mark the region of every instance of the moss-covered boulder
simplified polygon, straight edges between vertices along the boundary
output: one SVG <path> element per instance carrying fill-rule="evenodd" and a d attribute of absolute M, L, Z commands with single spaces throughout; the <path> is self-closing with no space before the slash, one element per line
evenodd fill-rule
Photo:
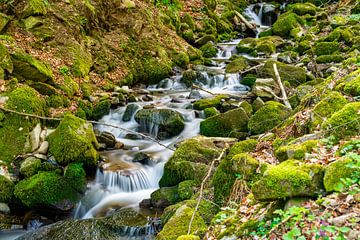
<path fill-rule="evenodd" d="M 0 43 L 0 68 L 7 71 L 11 73 L 13 70 L 13 64 L 11 60 L 11 58 L 9 52 L 7 48 L 4 44 Z M 0 30 L 0 33 L 2 31 Z M 0 27 L 1 30 L 1 27 L 1 26 Z M 1 22 L 1 19 L 0 21 Z"/>
<path fill-rule="evenodd" d="M 183 235 L 179 236 L 176 240 L 200 240 L 200 237 L 199 237 L 195 235 Z"/>
<path fill-rule="evenodd" d="M 83 167 L 83 163 L 71 163 L 65 168 L 64 173 L 64 179 L 69 186 L 75 190 L 80 193 L 84 193 L 86 189 L 87 183 L 86 177 L 86 173 Z"/>
<path fill-rule="evenodd" d="M 7 203 L 12 199 L 14 190 L 14 183 L 10 180 L 4 176 L 2 175 L 0 175 L 0 202 Z"/>
<path fill-rule="evenodd" d="M 216 47 L 215 47 L 213 43 L 209 42 L 207 43 L 201 47 L 200 48 L 200 49 L 202 53 L 203 57 L 207 58 L 211 58 L 216 56 L 218 51 Z"/>
<path fill-rule="evenodd" d="M 335 42 L 318 42 L 315 46 L 314 51 L 317 56 L 325 55 L 329 55 L 334 53 L 335 52 L 339 51 L 339 43 Z"/>
<path fill-rule="evenodd" d="M 339 63 L 343 61 L 344 59 L 344 57 L 342 55 L 338 54 L 332 54 L 330 55 L 323 55 L 319 56 L 316 58 L 316 62 L 320 64 L 333 63 Z"/>
<path fill-rule="evenodd" d="M 220 114 L 220 112 L 214 107 L 208 107 L 210 108 L 205 108 L 204 111 L 205 118 L 207 118 Z"/>
<path fill-rule="evenodd" d="M 237 57 L 228 64 L 227 64 L 226 68 L 226 72 L 229 73 L 237 73 L 241 71 L 245 70 L 248 65 L 248 60 L 246 58 L 242 57 Z"/>
<path fill-rule="evenodd" d="M 222 148 L 215 144 L 217 138 L 210 138 L 199 137 L 191 139 L 182 142 L 176 150 L 173 155 L 165 165 L 163 175 L 159 183 L 160 187 L 169 186 L 174 186 L 186 180 L 195 180 L 197 183 L 201 181 L 205 175 L 208 169 L 208 166 L 211 162 L 214 159 L 221 153 Z"/>
<path fill-rule="evenodd" d="M 69 201 L 75 203 L 79 199 L 80 195 L 77 190 L 72 188 L 70 184 L 67 183 L 63 177 L 53 172 L 41 172 L 31 177 L 31 178 L 20 181 L 15 187 L 14 195 L 26 206 L 31 208 L 33 207 L 50 206 L 54 206 L 60 204 L 65 201 Z"/>
<path fill-rule="evenodd" d="M 7 25 L 11 19 L 11 17 L 3 13 L 0 13 L 0 32 L 4 31 L 3 30 Z"/>
<path fill-rule="evenodd" d="M 270 201 L 296 197 L 314 197 L 323 192 L 323 169 L 320 165 L 312 164 L 305 164 L 295 160 L 288 160 L 276 166 L 269 166 L 264 173 L 262 178 L 253 185 L 251 190 L 257 200 L 262 201 Z"/>
<path fill-rule="evenodd" d="M 200 134 L 210 137 L 229 137 L 232 132 L 247 132 L 248 130 L 247 126 L 249 118 L 246 112 L 243 108 L 236 108 L 238 109 L 231 110 L 227 112 L 208 118 L 200 123 Z"/>
<path fill-rule="evenodd" d="M 298 144 L 292 144 L 284 146 L 279 147 L 275 152 L 275 155 L 280 162 L 290 159 L 303 160 L 304 160 L 307 153 L 311 153 L 314 148 L 316 148 L 318 141 L 316 140 L 311 140 Z"/>
<path fill-rule="evenodd" d="M 135 114 L 137 110 L 138 111 L 141 108 L 140 105 L 133 103 L 128 105 L 127 106 L 122 118 L 123 121 L 126 122 L 130 121 Z"/>
<path fill-rule="evenodd" d="M 345 156 L 331 163 L 325 168 L 324 183 L 325 188 L 327 192 L 340 191 L 345 187 L 343 181 L 341 181 L 347 178 L 351 178 L 353 174 L 357 174 L 355 173 L 360 170 L 359 166 L 356 165 L 354 160 L 351 157 Z"/>
<path fill-rule="evenodd" d="M 355 71 L 346 76 L 337 82 L 336 90 L 339 90 L 344 92 L 352 96 L 360 96 L 360 70 L 356 70 L 358 71 Z"/>
<path fill-rule="evenodd" d="M 301 84 L 306 82 L 306 72 L 304 68 L 291 65 L 274 61 L 270 60 L 272 61 L 267 61 L 263 67 L 261 68 L 259 73 L 261 77 L 265 77 L 266 78 L 270 77 L 274 79 L 276 79 L 276 78 L 273 66 L 274 62 L 276 64 L 282 81 L 285 82 L 285 81 L 289 82 L 292 86 L 297 86 Z"/>
<path fill-rule="evenodd" d="M 273 33 L 282 37 L 284 37 L 295 36 L 292 32 L 303 24 L 303 20 L 296 14 L 292 12 L 288 12 L 279 16 L 277 20 L 273 25 Z"/>
<path fill-rule="evenodd" d="M 0 134 L 0 160 L 2 160 L 9 163 L 18 155 L 29 151 L 25 147 L 28 138 L 28 134 L 39 121 L 37 118 L 29 118 L 15 114 L 3 112 L 3 120 L 1 121 Z M 8 94 L 7 94 L 9 98 L 4 107 L 10 109 L 20 112 L 41 116 L 45 116 L 46 102 L 40 97 L 39 93 L 32 88 L 27 86 L 20 86 Z"/>
<path fill-rule="evenodd" d="M 257 175 L 256 171 L 259 167 L 259 162 L 246 153 L 239 153 L 230 158 L 229 156 L 223 159 L 218 167 L 215 172 L 212 181 L 214 188 L 215 203 L 221 204 L 228 198 L 231 192 L 234 183 L 237 178 L 242 180 L 249 181 L 254 180 L 256 175 Z"/>
<path fill-rule="evenodd" d="M 300 16 L 306 15 L 307 14 L 311 15 L 315 15 L 318 9 L 314 4 L 307 2 L 305 3 L 296 3 L 292 5 L 289 6 L 289 10 L 290 9 L 295 13 Z"/>
<path fill-rule="evenodd" d="M 93 129 L 92 124 L 88 123 L 82 119 L 81 119 L 69 114 L 68 113 L 60 123 L 55 132 L 51 134 L 48 138 L 49 144 L 49 154 L 53 155 L 59 164 L 65 166 L 73 162 L 81 162 L 88 166 L 96 166 L 98 159 L 98 154 L 96 150 L 98 145 Z"/>
<path fill-rule="evenodd" d="M 218 108 L 221 106 L 223 100 L 228 99 L 228 96 L 226 95 L 219 95 L 212 98 L 207 99 L 203 99 L 199 100 L 194 103 L 193 108 L 197 110 L 204 110 L 204 109 L 213 107 Z"/>
<path fill-rule="evenodd" d="M 255 113 L 250 119 L 248 123 L 248 127 L 250 131 L 254 134 L 258 134 L 263 133 L 269 130 L 270 130 L 279 124 L 289 116 L 291 112 L 291 110 L 287 108 L 282 104 L 274 101 L 267 101 L 263 107 L 262 107 L 257 111 Z"/>
<path fill-rule="evenodd" d="M 104 116 L 108 114 L 109 114 L 111 107 L 111 101 L 109 99 L 105 99 L 97 103 L 93 109 L 92 114 L 92 118 L 95 120 L 99 120 Z"/>
<path fill-rule="evenodd" d="M 151 205 L 157 208 L 164 208 L 170 205 L 174 204 L 180 200 L 178 192 L 178 187 L 176 186 L 172 187 L 163 187 L 157 190 L 151 194 Z"/>
<path fill-rule="evenodd" d="M 11 61 L 12 59 L 14 69 L 12 74 L 19 79 L 36 81 L 50 83 L 48 84 L 53 84 L 53 81 L 54 77 L 50 66 L 47 64 L 41 61 L 36 59 L 30 55 L 24 53 L 18 52 L 15 53 L 11 55 Z"/>
<path fill-rule="evenodd" d="M 187 200 L 191 198 L 194 194 L 195 189 L 197 185 L 196 181 L 192 180 L 186 180 L 188 181 L 184 181 L 180 183 L 179 182 L 178 188 L 178 192 L 180 200 Z"/>
<path fill-rule="evenodd" d="M 36 174 L 39 170 L 41 170 L 42 165 L 41 164 L 41 160 L 37 158 L 33 157 L 28 157 L 30 158 L 26 158 L 21 164 L 20 168 L 20 172 L 23 176 L 27 178 L 32 176 Z"/>
<path fill-rule="evenodd" d="M 328 119 L 322 124 L 322 128 L 326 133 L 328 135 L 333 135 L 341 138 L 349 136 L 356 136 L 360 130 L 359 112 L 360 110 L 360 102 L 347 103 L 341 110 L 340 110 L 335 113 Z"/>
<path fill-rule="evenodd" d="M 183 131 L 185 125 L 183 116 L 178 112 L 173 110 L 167 109 L 141 109 L 136 113 L 135 118 L 136 122 L 139 124 L 139 131 L 147 133 L 161 140 L 173 137 L 177 135 Z"/>
<path fill-rule="evenodd" d="M 344 97 L 338 92 L 333 91 L 325 95 L 321 101 L 315 105 L 312 112 L 311 118 L 310 129 L 314 129 L 319 125 L 323 124 L 324 119 L 331 117 L 332 114 L 338 111 L 348 102 L 345 97 Z"/>

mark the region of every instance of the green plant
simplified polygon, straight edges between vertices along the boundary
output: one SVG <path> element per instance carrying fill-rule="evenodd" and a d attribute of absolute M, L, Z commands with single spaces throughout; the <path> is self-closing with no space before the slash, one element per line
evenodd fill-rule
<path fill-rule="evenodd" d="M 348 164 L 347 167 L 354 169 L 353 173 L 348 178 L 344 178 L 340 179 L 341 181 L 340 186 L 343 190 L 344 191 L 348 191 L 349 194 L 354 195 L 360 193 L 360 155 L 359 155 L 355 153 L 351 153 L 346 155 L 351 158 L 353 161 Z"/>
<path fill-rule="evenodd" d="M 60 67 L 59 71 L 62 75 L 67 76 L 65 75 L 69 75 L 70 71 L 68 67 L 67 66 L 64 66 Z"/>

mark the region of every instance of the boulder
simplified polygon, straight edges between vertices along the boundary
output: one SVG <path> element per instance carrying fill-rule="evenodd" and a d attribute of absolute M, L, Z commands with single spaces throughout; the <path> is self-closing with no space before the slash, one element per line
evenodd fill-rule
<path fill-rule="evenodd" d="M 294 37 L 295 35 L 294 31 L 298 28 L 303 24 L 303 20 L 296 14 L 292 12 L 288 12 L 279 16 L 277 20 L 273 25 L 273 33 L 276 35 L 283 37 Z"/>
<path fill-rule="evenodd" d="M 337 81 L 337 85 L 335 89 L 338 90 L 342 91 L 354 97 L 359 96 L 360 94 L 360 70 L 358 70 L 353 72 L 341 79 L 342 80 Z"/>
<path fill-rule="evenodd" d="M 228 96 L 226 95 L 219 95 L 212 98 L 206 99 L 202 99 L 195 102 L 193 106 L 195 110 L 204 110 L 204 109 L 212 107 L 219 108 L 224 100 L 228 99 Z"/>
<path fill-rule="evenodd" d="M 11 17 L 6 15 L 7 14 L 1 13 L 0 14 L 0 31 L 1 33 L 3 29 L 4 29 L 11 19 Z"/>
<path fill-rule="evenodd" d="M 288 160 L 275 166 L 268 166 L 267 170 L 264 173 L 262 178 L 258 181 L 254 183 L 251 190 L 257 200 L 262 201 L 270 201 L 279 200 L 287 198 L 300 197 L 315 197 L 323 192 L 323 170 L 322 166 L 314 164 L 307 164 L 294 160 Z"/>
<path fill-rule="evenodd" d="M 256 95 L 257 97 L 264 98 L 273 99 L 274 97 L 274 95 L 278 95 L 279 91 L 279 89 L 276 84 L 274 79 L 270 78 L 257 78 L 253 86 L 252 87 L 252 93 Z"/>
<path fill-rule="evenodd" d="M 178 187 L 176 186 L 172 187 L 163 187 L 157 190 L 151 194 L 151 205 L 156 208 L 165 208 L 179 201 Z"/>
<path fill-rule="evenodd" d="M 49 149 L 49 154 L 53 155 L 59 164 L 65 166 L 72 162 L 81 162 L 88 166 L 96 166 L 98 159 L 98 154 L 96 150 L 98 143 L 94 134 L 92 124 L 88 123 L 82 119 L 81 119 L 69 114 L 67 114 L 53 133 L 49 135 L 48 140 L 50 146 Z"/>
<path fill-rule="evenodd" d="M 211 58 L 216 56 L 218 51 L 218 50 L 212 42 L 209 42 L 200 47 L 200 49 L 202 53 L 203 57 L 207 58 Z"/>
<path fill-rule="evenodd" d="M 95 134 L 96 138 L 98 142 L 98 143 L 103 144 L 105 145 L 107 149 L 111 149 L 114 148 L 117 142 L 116 138 L 115 137 L 112 133 L 108 132 L 101 132 L 100 134 L 98 133 Z"/>
<path fill-rule="evenodd" d="M 40 146 L 40 136 L 42 129 L 40 124 L 37 124 L 35 128 L 30 132 L 29 139 L 30 137 L 31 151 L 33 152 L 39 148 Z"/>
<path fill-rule="evenodd" d="M 133 103 L 134 104 L 130 104 L 127 106 L 122 119 L 125 123 L 126 122 L 130 121 L 135 114 L 137 110 L 138 111 L 141 108 L 140 105 Z"/>
<path fill-rule="evenodd" d="M 14 190 L 14 183 L 6 177 L 2 175 L 0 175 L 0 202 L 7 203 L 12 199 Z"/>
<path fill-rule="evenodd" d="M 226 73 L 237 73 L 246 69 L 248 65 L 248 60 L 246 58 L 242 57 L 237 57 L 229 63 L 226 67 Z"/>
<path fill-rule="evenodd" d="M 300 16 L 302 16 L 308 14 L 313 16 L 317 14 L 318 9 L 314 4 L 307 2 L 305 3 L 296 3 L 292 5 L 290 5 L 289 9 L 292 9 L 293 11 L 294 12 Z"/>
<path fill-rule="evenodd" d="M 311 153 L 313 149 L 317 147 L 318 140 L 310 140 L 300 144 L 292 144 L 284 146 L 279 147 L 275 152 L 275 155 L 280 162 L 290 159 L 303 160 L 304 160 L 307 153 Z"/>
<path fill-rule="evenodd" d="M 23 176 L 27 178 L 32 176 L 36 174 L 40 169 L 41 171 L 41 159 L 40 159 L 33 157 L 28 157 L 21 163 L 20 168 L 20 172 Z"/>
<path fill-rule="evenodd" d="M 101 119 L 104 116 L 110 113 L 111 106 L 111 102 L 108 98 L 97 103 L 92 112 L 92 118 L 97 121 Z"/>
<path fill-rule="evenodd" d="M 167 139 L 176 136 L 182 132 L 185 126 L 183 116 L 178 112 L 173 110 L 167 109 L 141 109 L 136 113 L 135 118 L 136 122 L 139 124 L 139 131 L 150 134 L 154 137 L 159 138 L 157 139 L 161 140 Z"/>
<path fill-rule="evenodd" d="M 200 134 L 210 137 L 229 137 L 232 132 L 247 132 L 248 130 L 247 126 L 249 118 L 246 112 L 243 108 L 239 108 L 220 114 L 216 115 L 207 119 L 200 123 Z"/>
<path fill-rule="evenodd" d="M 196 181 L 192 180 L 187 180 L 180 183 L 179 182 L 178 189 L 178 193 L 180 200 L 187 200 L 191 198 L 194 195 L 196 186 L 197 186 Z"/>
<path fill-rule="evenodd" d="M 267 101 L 264 106 L 257 111 L 255 113 L 250 119 L 248 123 L 249 130 L 254 134 L 260 134 L 272 129 L 273 128 L 279 124 L 289 116 L 291 112 L 291 110 L 287 108 L 282 104 L 274 101 Z"/>
<path fill-rule="evenodd" d="M 220 112 L 214 107 L 211 107 L 204 109 L 204 113 L 206 119 L 207 118 L 220 114 Z"/>
<path fill-rule="evenodd" d="M 13 64 L 11 60 L 11 58 L 9 52 L 7 48 L 4 44 L 0 43 L 0 68 L 4 70 L 6 70 L 11 73 L 12 73 L 13 69 Z M 1 12 L 0 14 L 0 33 L 1 31 Z"/>

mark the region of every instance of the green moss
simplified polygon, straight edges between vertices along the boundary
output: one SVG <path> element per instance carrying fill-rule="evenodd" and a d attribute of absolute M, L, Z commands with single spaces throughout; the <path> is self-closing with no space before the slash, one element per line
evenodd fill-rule
<path fill-rule="evenodd" d="M 270 41 L 261 41 L 261 42 L 257 44 L 256 49 L 259 52 L 265 53 L 268 57 L 269 56 L 274 53 L 276 52 L 276 47 L 274 43 Z"/>
<path fill-rule="evenodd" d="M 176 186 L 172 187 L 162 187 L 151 194 L 151 201 L 154 206 L 157 206 L 157 203 L 161 202 L 162 204 L 165 202 L 169 205 L 175 204 L 175 203 L 179 202 L 180 198 L 179 199 L 178 187 Z"/>
<path fill-rule="evenodd" d="M 179 182 L 178 188 L 178 192 L 180 200 L 187 200 L 191 198 L 194 194 L 195 188 L 197 184 L 196 185 L 196 181 L 190 180 L 186 180 L 188 181 L 184 181 L 180 183 Z"/>
<path fill-rule="evenodd" d="M 26 159 L 22 163 L 20 168 L 20 172 L 24 177 L 28 178 L 34 175 L 40 171 L 42 167 L 41 162 L 41 160 L 37 158 L 33 157 L 30 157 Z"/>
<path fill-rule="evenodd" d="M 211 58 L 216 56 L 218 51 L 216 47 L 215 47 L 213 43 L 209 42 L 200 47 L 200 49 L 202 53 L 203 57 L 207 58 Z"/>
<path fill-rule="evenodd" d="M 1 13 L 0 14 L 0 32 L 4 31 L 3 30 L 7 25 L 11 19 L 11 17 L 6 15 L 7 14 Z"/>
<path fill-rule="evenodd" d="M 208 107 L 210 108 L 205 108 L 204 110 L 205 118 L 207 118 L 220 114 L 220 112 L 214 107 Z"/>
<path fill-rule="evenodd" d="M 10 113 L 4 113 L 5 117 L 1 123 L 0 132 L 0 149 L 1 155 L 0 159 L 8 163 L 14 159 L 18 155 L 25 153 L 25 143 L 26 143 L 28 134 L 39 121 L 33 118 L 28 118 Z M 8 94 L 9 100 L 5 103 L 5 108 L 15 110 L 21 112 L 43 116 L 45 115 L 45 102 L 34 89 L 27 86 L 16 87 L 16 89 Z"/>
<path fill-rule="evenodd" d="M 315 45 L 314 49 L 315 53 L 317 56 L 326 55 L 330 55 L 338 51 L 339 51 L 339 43 L 335 42 L 319 42 Z"/>
<path fill-rule="evenodd" d="M 31 177 L 31 178 L 20 181 L 15 187 L 14 195 L 26 206 L 31 208 L 36 206 L 51 205 L 56 204 L 65 200 L 69 200 L 75 202 L 79 197 L 76 191 L 66 184 L 63 178 L 59 175 L 53 172 L 41 172 Z"/>
<path fill-rule="evenodd" d="M 2 70 L 7 70 L 8 72 L 12 72 L 13 70 L 13 63 L 12 63 L 10 55 L 6 46 L 1 43 L 0 44 L 0 68 L 4 69 Z M 1 25 L 0 28 L 1 30 Z"/>
<path fill-rule="evenodd" d="M 207 108 L 213 107 L 218 108 L 220 107 L 222 102 L 224 99 L 228 99 L 228 96 L 226 95 L 219 95 L 217 96 L 212 98 L 206 99 L 202 99 L 195 102 L 193 106 L 195 110 L 203 110 Z"/>
<path fill-rule="evenodd" d="M 238 176 L 242 180 L 249 181 L 253 180 L 257 170 L 259 166 L 259 162 L 246 153 L 239 153 L 230 158 L 229 156 L 223 159 L 218 167 L 215 172 L 212 181 L 214 188 L 215 203 L 222 204 L 229 196 L 231 192 L 234 183 Z"/>
<path fill-rule="evenodd" d="M 176 240 L 200 240 L 200 237 L 199 237 L 195 235 L 181 235 L 183 236 L 179 236 Z"/>
<path fill-rule="evenodd" d="M 276 166 L 270 167 L 266 170 L 262 178 L 252 186 L 252 192 L 257 200 L 262 201 L 271 201 L 281 199 L 296 197 L 314 197 L 322 192 L 323 185 L 322 181 L 323 177 L 323 170 L 320 165 L 312 164 L 304 164 L 298 161 L 292 160 L 288 160 Z"/>
<path fill-rule="evenodd" d="M 290 9 L 297 14 L 301 16 L 308 14 L 313 15 L 315 15 L 317 11 L 318 10 L 316 6 L 311 3 L 296 3 L 294 4 L 289 6 L 289 10 Z"/>
<path fill-rule="evenodd" d="M 69 186 L 78 192 L 83 193 L 85 192 L 87 183 L 85 170 L 83 168 L 83 164 L 81 163 L 72 163 L 67 166 L 64 171 L 64 179 L 66 182 L 68 186 Z"/>
<path fill-rule="evenodd" d="M 243 132 L 247 132 L 248 129 L 247 126 L 249 118 L 246 112 L 242 107 L 237 109 L 231 110 L 221 114 L 208 118 L 200 123 L 200 134 L 210 137 L 227 137 L 234 131 Z"/>
<path fill-rule="evenodd" d="M 64 50 L 72 59 L 72 63 L 71 70 L 75 77 L 85 77 L 88 75 L 93 64 L 93 60 L 91 54 L 86 50 L 84 46 L 81 45 L 76 43 L 77 44 L 72 44 L 66 47 Z"/>
<path fill-rule="evenodd" d="M 242 101 L 239 105 L 239 107 L 243 108 L 246 112 L 249 117 L 251 117 L 251 116 L 253 113 L 253 109 L 251 105 L 248 101 Z"/>
<path fill-rule="evenodd" d="M 53 108 L 69 107 L 70 106 L 70 102 L 67 98 L 62 95 L 58 95 L 56 94 L 54 95 L 50 95 L 52 96 L 48 97 L 46 102 L 48 107 Z"/>
<path fill-rule="evenodd" d="M 255 84 L 257 77 L 256 75 L 252 74 L 248 74 L 246 75 L 245 76 L 241 81 L 241 84 L 251 87 Z"/>
<path fill-rule="evenodd" d="M 14 183 L 10 180 L 4 176 L 0 175 L 0 202 L 7 203 L 12 199 L 14 190 Z"/>
<path fill-rule="evenodd" d="M 194 20 L 190 14 L 188 13 L 186 13 L 182 18 L 182 22 L 186 23 L 190 28 L 190 29 L 194 31 L 195 29 L 195 24 Z"/>
<path fill-rule="evenodd" d="M 231 158 L 230 159 L 234 156 L 241 153 L 249 153 L 254 151 L 258 143 L 258 141 L 253 139 L 249 139 L 247 140 L 241 141 L 237 143 L 236 143 L 231 147 L 229 152 L 227 156 L 227 158 Z"/>
<path fill-rule="evenodd" d="M 38 60 L 27 54 L 19 52 L 17 52 L 11 55 L 11 57 L 14 68 L 12 74 L 19 79 L 26 80 L 30 80 L 44 82 L 51 84 L 53 83 L 53 81 L 54 77 L 50 66 L 42 61 Z"/>
<path fill-rule="evenodd" d="M 193 70 L 189 69 L 191 70 L 188 70 L 184 72 L 183 73 L 182 77 L 180 81 L 181 81 L 181 83 L 185 84 L 186 87 L 190 88 L 198 77 L 199 76 L 197 72 Z"/>
<path fill-rule="evenodd" d="M 101 101 L 97 103 L 92 112 L 92 118 L 95 120 L 99 120 L 104 116 L 110 113 L 111 104 L 110 100 L 106 99 L 106 100 Z"/>
<path fill-rule="evenodd" d="M 356 70 L 358 71 L 355 71 L 346 76 L 339 81 L 337 83 L 336 90 L 340 90 L 352 96 L 357 97 L 355 96 L 360 96 L 360 70 Z"/>
<path fill-rule="evenodd" d="M 316 148 L 318 141 L 316 140 L 310 140 L 300 144 L 293 144 L 279 147 L 275 152 L 275 155 L 280 162 L 290 159 L 303 160 L 305 159 L 306 153 L 311 153 L 314 148 Z"/>
<path fill-rule="evenodd" d="M 311 42 L 308 40 L 304 40 L 300 42 L 299 41 L 298 47 L 297 49 L 300 54 L 304 54 L 307 50 L 311 49 Z"/>
<path fill-rule="evenodd" d="M 95 148 L 98 144 L 91 124 L 87 123 L 83 120 L 69 114 L 67 114 L 61 122 L 54 133 L 53 133 L 48 137 L 49 145 L 49 153 L 54 156 L 54 157 L 58 163 L 64 166 L 70 163 L 75 162 L 81 162 L 88 166 L 96 166 L 98 159 L 98 154 Z"/>
<path fill-rule="evenodd" d="M 288 12 L 279 16 L 277 20 L 273 25 L 273 32 L 276 36 L 277 35 L 284 37 L 289 37 L 292 30 L 302 25 L 302 20 L 299 16 L 294 13 L 290 12 Z"/>
<path fill-rule="evenodd" d="M 344 185 L 343 184 L 342 179 L 348 178 L 352 176 L 355 172 L 360 170 L 359 167 L 353 167 L 356 166 L 354 162 L 351 158 L 345 156 L 345 157 L 342 158 L 331 163 L 325 168 L 324 183 L 325 188 L 327 192 L 340 191 L 342 190 Z"/>
<path fill-rule="evenodd" d="M 48 84 L 40 82 L 36 82 L 32 84 L 31 83 L 31 88 L 32 87 L 40 93 L 40 94 L 50 96 L 56 94 L 57 91 L 56 88 Z"/>
<path fill-rule="evenodd" d="M 29 0 L 22 14 L 24 18 L 25 17 L 32 15 L 45 15 L 47 14 L 47 10 L 49 6 L 49 2 L 48 1 L 40 0 Z"/>
<path fill-rule="evenodd" d="M 177 54 L 176 54 L 173 59 L 173 63 L 177 66 L 184 68 L 186 68 L 190 61 L 188 54 L 184 53 L 185 52 L 181 52 Z"/>
<path fill-rule="evenodd" d="M 237 57 L 229 63 L 226 67 L 226 73 L 237 73 L 241 71 L 245 70 L 248 65 L 248 62 L 246 58 L 242 57 Z"/>
<path fill-rule="evenodd" d="M 312 113 L 311 125 L 311 129 L 314 129 L 323 122 L 325 118 L 329 118 L 334 113 L 342 108 L 348 102 L 345 97 L 344 97 L 338 92 L 333 91 L 327 94 L 326 94 L 324 98 L 318 103 L 314 106 Z"/>
<path fill-rule="evenodd" d="M 65 74 L 63 84 L 60 85 L 59 88 L 64 91 L 66 95 L 70 97 L 72 96 L 79 91 L 79 87 L 78 83 L 77 83 L 73 80 L 71 76 Z"/>
<path fill-rule="evenodd" d="M 205 175 L 207 171 L 208 167 L 207 165 L 220 153 L 220 149 L 209 139 L 205 138 L 195 138 L 184 141 L 176 150 L 173 155 L 165 165 L 163 175 L 159 183 L 160 187 L 169 186 L 174 186 L 185 180 L 194 180 L 197 182 L 201 181 Z"/>
<path fill-rule="evenodd" d="M 270 77 L 274 79 L 276 79 L 275 72 L 274 74 L 273 64 L 275 63 L 277 66 L 281 79 L 284 83 L 285 81 L 289 82 L 292 86 L 297 86 L 305 82 L 306 82 L 306 72 L 304 68 L 300 67 L 298 67 L 275 61 L 270 60 L 266 62 L 264 66 L 260 69 L 260 76 L 265 78 Z"/>
<path fill-rule="evenodd" d="M 290 110 L 283 105 L 277 102 L 271 101 L 267 102 L 266 102 L 264 106 L 257 111 L 255 113 L 250 119 L 248 125 L 250 131 L 254 134 L 258 134 L 263 133 L 275 127 L 288 117 L 290 114 Z"/>
<path fill-rule="evenodd" d="M 360 110 L 360 102 L 350 103 L 346 104 L 343 108 L 335 113 L 328 119 L 322 124 L 322 128 L 326 133 L 328 135 L 334 135 L 341 138 L 348 136 L 356 136 L 360 130 L 359 112 Z"/>
<path fill-rule="evenodd" d="M 323 55 L 316 58 L 316 62 L 320 64 L 323 63 L 339 63 L 343 61 L 344 59 L 344 57 L 340 55 L 334 54 L 332 55 Z"/>

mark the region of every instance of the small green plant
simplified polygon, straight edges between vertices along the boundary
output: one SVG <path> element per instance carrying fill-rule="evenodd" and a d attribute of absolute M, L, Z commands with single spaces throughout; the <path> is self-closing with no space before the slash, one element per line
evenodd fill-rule
<path fill-rule="evenodd" d="M 59 71 L 62 75 L 67 76 L 65 75 L 69 75 L 70 71 L 68 67 L 67 66 L 64 66 L 60 67 Z"/>
<path fill-rule="evenodd" d="M 326 138 L 321 140 L 321 142 L 325 145 L 327 149 L 330 149 L 334 147 L 334 145 L 338 143 L 339 142 L 337 138 L 334 136 L 332 135 Z"/>
<path fill-rule="evenodd" d="M 355 153 L 351 153 L 346 155 L 351 158 L 353 161 L 346 166 L 350 168 L 355 170 L 353 172 L 348 178 L 343 178 L 341 179 L 340 188 L 342 188 L 344 192 L 348 191 L 349 194 L 354 195 L 360 193 L 360 155 L 359 155 Z"/>

